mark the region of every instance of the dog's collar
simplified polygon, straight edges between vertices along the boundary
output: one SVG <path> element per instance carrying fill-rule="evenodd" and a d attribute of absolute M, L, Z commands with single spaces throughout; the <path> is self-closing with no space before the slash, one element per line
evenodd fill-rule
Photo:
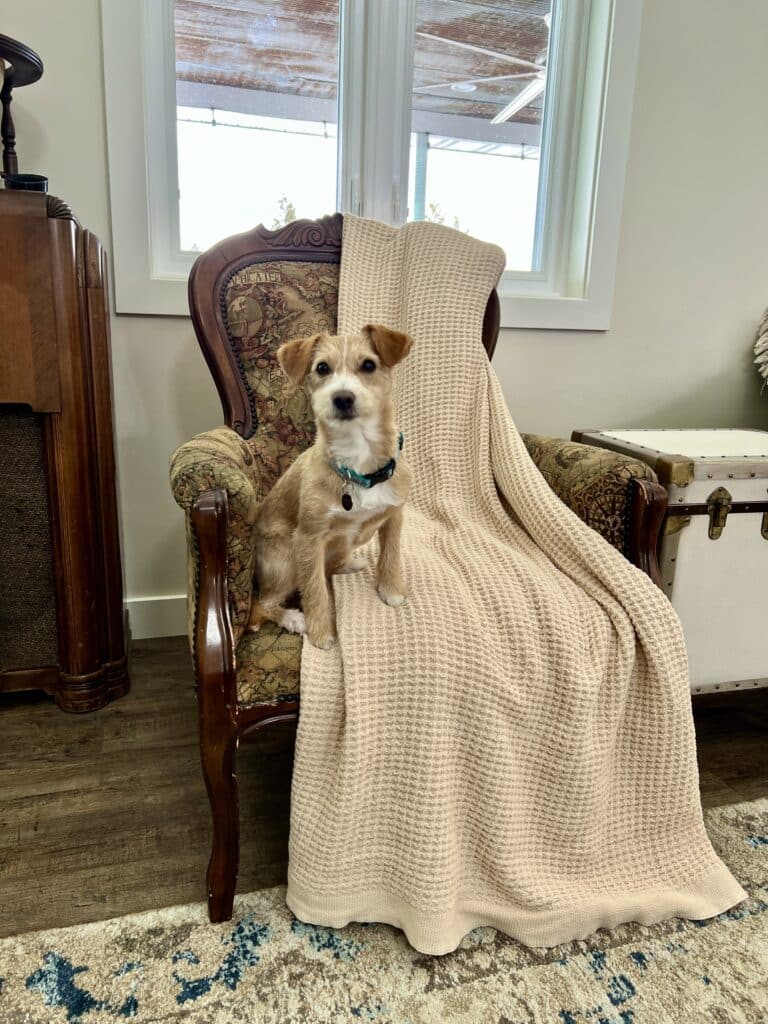
<path fill-rule="evenodd" d="M 395 471 L 397 463 L 397 456 L 404 446 L 404 435 L 400 431 L 398 439 L 398 452 L 383 466 L 369 474 L 362 474 L 351 468 L 330 459 L 329 464 L 332 469 L 348 485 L 352 483 L 367 489 L 390 479 Z"/>

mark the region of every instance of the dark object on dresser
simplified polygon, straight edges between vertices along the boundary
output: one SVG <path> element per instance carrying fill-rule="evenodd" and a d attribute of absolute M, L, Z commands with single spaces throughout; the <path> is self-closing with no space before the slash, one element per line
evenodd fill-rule
<path fill-rule="evenodd" d="M 42 175 L 23 173 L 5 175 L 5 188 L 20 191 L 30 191 L 47 193 L 48 189 L 48 179 Z"/>
<path fill-rule="evenodd" d="M 61 709 L 75 712 L 92 711 L 128 691 L 128 680 L 115 479 L 106 266 L 106 254 L 97 238 L 77 223 L 64 202 L 38 193 L 0 190 L 0 414 L 0 692 L 40 689 L 55 696 Z"/>
<path fill-rule="evenodd" d="M 171 463 L 171 484 L 176 500 L 187 513 L 190 567 L 190 635 L 198 700 L 202 765 L 213 817 L 213 842 L 207 877 L 209 915 L 213 922 L 231 918 L 239 855 L 239 826 L 236 754 L 239 741 L 256 739 L 265 726 L 298 718 L 301 638 L 268 624 L 255 634 L 244 632 L 250 600 L 253 564 L 251 536 L 254 508 L 287 465 L 312 439 L 299 407 L 287 405 L 274 352 L 282 341 L 324 329 L 335 333 L 343 219 L 338 214 L 315 221 L 296 221 L 274 232 L 261 227 L 220 242 L 198 258 L 190 276 L 189 295 L 192 318 L 199 342 L 221 398 L 226 426 L 197 436 L 178 450 Z M 554 490 L 575 512 L 654 579 L 657 572 L 655 556 L 660 519 L 655 503 L 667 497 L 644 462 L 557 439 L 523 434 L 528 451 Z M 495 291 L 488 297 L 481 337 L 490 358 L 494 354 L 500 323 L 498 296 Z"/>
<path fill-rule="evenodd" d="M 27 46 L 7 36 L 0 34 L 0 69 L 4 68 L 3 79 L 0 89 L 0 105 L 2 109 L 2 119 L 0 123 L 0 131 L 3 147 L 3 176 L 17 175 L 18 163 L 15 146 L 15 128 L 11 113 L 12 93 L 13 89 L 36 82 L 43 75 L 43 63 L 39 56 Z"/>

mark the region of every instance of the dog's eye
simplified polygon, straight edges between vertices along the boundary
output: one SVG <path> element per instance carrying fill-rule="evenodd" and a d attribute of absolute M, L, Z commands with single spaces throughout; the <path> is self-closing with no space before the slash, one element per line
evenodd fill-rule
<path fill-rule="evenodd" d="M 320 361 L 317 365 L 315 369 L 317 374 L 321 376 L 327 376 L 331 371 L 330 366 L 324 361 Z"/>
<path fill-rule="evenodd" d="M 361 370 L 366 373 L 371 373 L 376 370 L 376 366 L 375 362 L 371 359 L 365 359 L 361 365 Z"/>

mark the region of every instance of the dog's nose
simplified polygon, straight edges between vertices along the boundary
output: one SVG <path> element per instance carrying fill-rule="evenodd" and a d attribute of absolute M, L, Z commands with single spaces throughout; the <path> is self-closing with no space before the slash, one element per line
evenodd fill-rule
<path fill-rule="evenodd" d="M 355 400 L 355 395 L 349 391 L 340 391 L 333 395 L 333 403 L 335 408 L 342 413 L 349 413 L 353 408 Z"/>

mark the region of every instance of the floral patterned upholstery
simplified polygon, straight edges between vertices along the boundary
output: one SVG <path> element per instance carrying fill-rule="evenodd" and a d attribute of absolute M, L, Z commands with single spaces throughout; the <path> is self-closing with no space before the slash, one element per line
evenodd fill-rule
<path fill-rule="evenodd" d="M 621 454 L 579 443 L 533 434 L 521 434 L 524 442 L 534 462 L 557 495 L 584 521 L 624 554 L 628 555 L 627 530 L 630 491 L 629 484 L 632 478 L 656 481 L 654 471 L 642 461 Z"/>
<path fill-rule="evenodd" d="M 196 601 L 196 550 L 192 542 L 189 516 L 198 497 L 207 490 L 222 489 L 227 493 L 229 530 L 227 539 L 228 555 L 227 577 L 230 608 L 235 636 L 239 638 L 247 621 L 250 607 L 254 557 L 252 533 L 257 505 L 269 488 L 262 477 L 263 467 L 253 456 L 252 447 L 230 428 L 222 427 L 196 436 L 177 450 L 171 459 L 170 476 L 171 486 L 175 499 L 187 514 L 189 584 L 188 597 L 188 631 L 191 641 Z"/>
<path fill-rule="evenodd" d="M 314 428 L 309 402 L 303 390 L 290 391 L 276 358 L 276 349 L 285 341 L 323 331 L 336 332 L 339 268 L 336 264 L 281 261 L 248 266 L 238 271 L 231 277 L 224 290 L 224 309 L 231 347 L 254 410 L 258 428 L 252 440 L 254 457 L 261 464 L 262 478 L 271 486 L 298 454 L 313 442 Z"/>
<path fill-rule="evenodd" d="M 225 426 L 199 435 L 180 447 L 171 460 L 171 485 L 175 498 L 187 514 L 189 565 L 189 618 L 191 638 L 196 599 L 197 557 L 188 516 L 200 493 L 217 487 L 227 491 L 229 508 L 228 592 L 236 649 L 237 698 L 240 706 L 275 704 L 298 699 L 301 639 L 268 622 L 256 633 L 246 632 L 254 567 L 252 530 L 258 504 L 293 459 L 312 443 L 314 431 L 309 404 L 301 389 L 290 394 L 275 355 L 282 342 L 324 330 L 336 332 L 339 267 L 332 263 L 277 261 L 253 264 L 236 270 L 225 284 L 221 301 L 230 345 L 258 427 L 248 440 Z M 626 554 L 625 526 L 628 500 L 628 484 L 632 476 L 655 480 L 653 472 L 642 462 L 601 449 L 536 435 L 522 435 L 529 451 L 552 488 L 578 515 Z"/>
<path fill-rule="evenodd" d="M 302 640 L 300 636 L 285 631 L 273 623 L 264 623 L 257 633 L 245 632 L 236 649 L 237 698 L 240 705 L 272 704 L 299 699 L 299 676 Z"/>

